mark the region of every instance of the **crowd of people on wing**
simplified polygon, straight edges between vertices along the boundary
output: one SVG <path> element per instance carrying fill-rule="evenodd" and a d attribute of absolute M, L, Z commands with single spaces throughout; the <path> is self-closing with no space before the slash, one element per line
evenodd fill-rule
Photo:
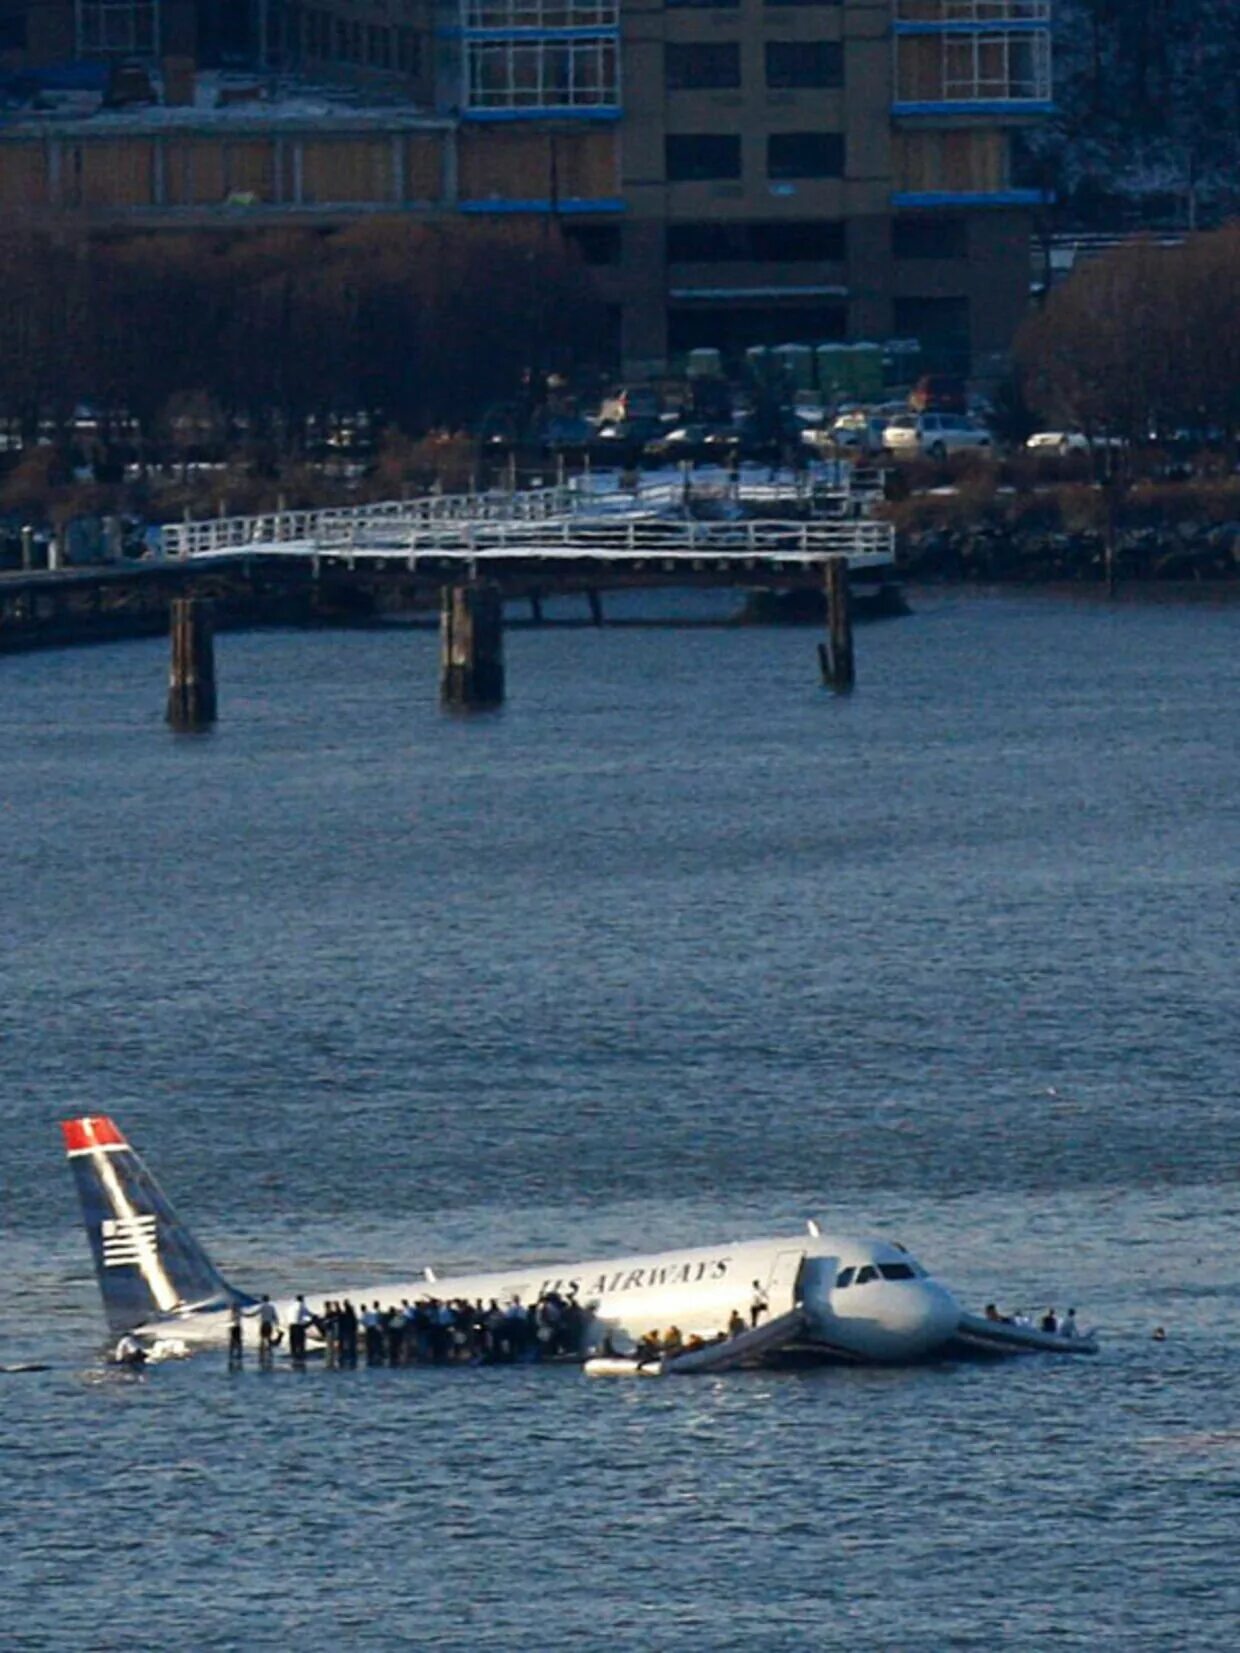
<path fill-rule="evenodd" d="M 1001 1314 L 994 1303 L 987 1303 L 984 1312 L 985 1318 L 990 1321 L 1020 1326 L 1071 1339 L 1079 1335 L 1075 1308 L 1070 1308 L 1064 1316 L 1058 1316 L 1054 1308 L 1050 1306 L 1041 1317 L 1036 1320 L 1020 1313 L 1009 1315 Z"/>
<path fill-rule="evenodd" d="M 378 1301 L 356 1306 L 348 1299 L 325 1301 L 321 1312 L 314 1312 L 299 1294 L 283 1328 L 275 1305 L 265 1296 L 251 1309 L 234 1306 L 230 1320 L 229 1364 L 241 1363 L 244 1319 L 248 1313 L 257 1319 L 260 1363 L 269 1363 L 287 1328 L 288 1354 L 294 1362 L 305 1361 L 310 1334 L 321 1341 L 329 1367 L 384 1366 L 461 1363 L 486 1364 L 525 1362 L 582 1354 L 589 1314 L 571 1290 L 566 1296 L 551 1290 L 526 1306 L 516 1294 L 507 1302 L 426 1297 L 384 1306 Z"/>

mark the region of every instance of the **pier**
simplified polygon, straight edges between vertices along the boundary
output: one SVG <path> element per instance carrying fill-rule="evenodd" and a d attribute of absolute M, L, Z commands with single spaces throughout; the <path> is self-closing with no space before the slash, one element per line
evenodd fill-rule
<path fill-rule="evenodd" d="M 838 692 L 853 684 L 850 585 L 867 579 L 881 592 L 894 568 L 894 530 L 873 516 L 858 492 L 798 477 L 792 481 L 726 481 L 715 495 L 698 489 L 695 516 L 663 499 L 668 483 L 598 494 L 562 486 L 518 494 L 440 496 L 321 511 L 291 511 L 170 524 L 162 530 L 162 554 L 127 564 L 67 569 L 24 569 L 0 576 L 0 652 L 173 631 L 173 668 L 168 720 L 177 728 L 203 726 L 215 717 L 209 631 L 247 625 L 360 625 L 439 613 L 443 643 L 442 696 L 448 705 L 496 705 L 503 697 L 502 629 L 505 604 L 527 603 L 532 624 L 543 623 L 546 600 L 573 595 L 585 598 L 590 624 L 606 624 L 604 594 L 614 590 L 707 588 L 828 594 L 830 633 L 821 654 L 824 681 Z"/>

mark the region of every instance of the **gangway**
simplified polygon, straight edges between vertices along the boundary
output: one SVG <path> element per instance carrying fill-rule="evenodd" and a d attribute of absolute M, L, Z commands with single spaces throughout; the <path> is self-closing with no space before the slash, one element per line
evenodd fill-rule
<path fill-rule="evenodd" d="M 723 470 L 693 473 L 684 477 L 638 474 L 626 485 L 617 473 L 606 477 L 596 473 L 547 488 L 435 495 L 308 510 L 283 510 L 247 516 L 228 516 L 166 524 L 161 531 L 161 552 L 166 559 L 179 560 L 231 551 L 344 542 L 350 535 L 369 536 L 383 532 L 453 531 L 493 525 L 516 531 L 588 521 L 671 523 L 696 502 L 729 503 L 739 514 L 744 507 L 807 509 L 812 518 L 842 519 L 865 511 L 872 492 L 867 485 L 852 486 L 853 469 L 838 461 L 831 470 L 821 465 L 809 471 L 733 476 Z"/>
<path fill-rule="evenodd" d="M 814 563 L 845 556 L 854 567 L 888 565 L 894 557 L 894 530 L 890 523 L 871 518 L 798 520 L 755 519 L 723 523 L 657 518 L 622 520 L 574 517 L 540 524 L 520 522 L 330 522 L 301 540 L 252 541 L 245 546 L 246 555 L 273 558 L 341 559 L 351 567 L 363 561 L 397 561 L 415 570 L 419 562 L 579 561 L 630 562 L 637 560 Z M 186 554 L 189 561 L 234 560 L 241 549 L 225 536 L 222 544 L 203 543 Z"/>

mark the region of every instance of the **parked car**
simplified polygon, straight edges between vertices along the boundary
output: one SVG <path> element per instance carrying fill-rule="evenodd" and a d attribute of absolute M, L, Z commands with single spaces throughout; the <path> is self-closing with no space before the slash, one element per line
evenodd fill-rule
<path fill-rule="evenodd" d="M 884 445 L 884 434 L 888 421 L 888 416 L 856 410 L 839 415 L 831 424 L 827 433 L 830 444 L 837 451 L 855 454 L 871 454 L 880 451 Z"/>
<path fill-rule="evenodd" d="M 1032 433 L 1025 442 L 1026 450 L 1033 453 L 1053 453 L 1061 457 L 1066 457 L 1071 454 L 1088 452 L 1090 445 L 1088 438 L 1081 432 L 1069 430 L 1048 430 Z"/>
<path fill-rule="evenodd" d="M 883 430 L 882 447 L 897 458 L 923 456 L 939 460 L 958 452 L 993 453 L 994 440 L 989 430 L 965 414 L 930 412 L 900 414 L 893 418 Z"/>
<path fill-rule="evenodd" d="M 1087 453 L 1091 450 L 1119 447 L 1124 445 L 1121 438 L 1098 436 L 1090 437 L 1079 431 L 1067 429 L 1036 431 L 1025 441 L 1025 447 L 1028 452 L 1045 454 L 1052 453 L 1060 457 Z"/>
<path fill-rule="evenodd" d="M 736 450 L 739 440 L 737 432 L 731 427 L 713 427 L 700 424 L 687 424 L 674 427 L 645 445 L 644 457 L 657 462 L 725 462 Z"/>

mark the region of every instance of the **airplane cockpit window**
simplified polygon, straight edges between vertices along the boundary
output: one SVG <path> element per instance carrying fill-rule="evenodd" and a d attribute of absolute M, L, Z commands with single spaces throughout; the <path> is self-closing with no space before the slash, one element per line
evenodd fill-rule
<path fill-rule="evenodd" d="M 859 1285 L 871 1282 L 879 1278 L 877 1267 L 869 1265 L 865 1265 L 858 1270 L 856 1277 L 856 1283 Z"/>
<path fill-rule="evenodd" d="M 847 1267 L 840 1270 L 836 1277 L 835 1284 L 836 1288 L 842 1289 L 847 1287 L 852 1284 L 855 1272 L 854 1267 Z"/>
<path fill-rule="evenodd" d="M 891 1281 L 917 1278 L 914 1269 L 907 1263 L 885 1263 L 878 1266 L 883 1279 Z"/>

